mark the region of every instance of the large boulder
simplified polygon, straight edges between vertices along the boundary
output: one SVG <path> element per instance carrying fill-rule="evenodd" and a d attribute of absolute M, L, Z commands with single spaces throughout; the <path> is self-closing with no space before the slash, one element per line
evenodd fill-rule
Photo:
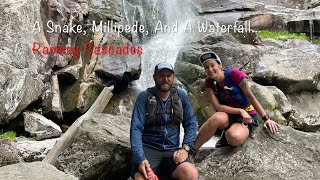
<path fill-rule="evenodd" d="M 121 92 L 113 92 L 113 95 L 109 102 L 103 111 L 103 113 L 117 115 L 125 116 L 126 117 L 131 118 L 132 113 L 134 108 L 134 105 L 139 93 L 141 92 L 141 88 L 140 90 L 138 86 L 137 88 L 137 83 L 132 83 L 130 87 Z"/>
<path fill-rule="evenodd" d="M 72 142 L 59 156 L 55 165 L 58 169 L 67 173 L 72 174 L 80 179 L 127 179 L 130 175 L 131 166 L 130 165 L 130 155 L 131 155 L 129 139 L 130 125 L 130 119 L 125 117 L 106 114 L 95 114 L 84 120 Z"/>
<path fill-rule="evenodd" d="M 251 89 L 253 93 L 260 103 L 266 112 L 269 114 L 270 118 L 280 124 L 286 125 L 287 123 L 287 119 L 283 116 L 288 116 L 292 110 L 291 105 L 288 100 L 287 98 L 282 91 L 277 88 L 273 86 L 267 86 L 269 87 L 262 86 L 253 82 L 250 82 Z"/>
<path fill-rule="evenodd" d="M 48 153 L 52 148 L 56 142 L 57 142 L 58 138 L 46 139 L 47 140 L 37 141 L 33 139 L 29 139 L 21 137 L 18 137 L 16 141 L 17 142 L 12 143 L 15 145 L 16 150 L 17 150 L 19 155 L 23 158 L 24 162 L 28 162 L 39 161 L 43 160 Z"/>
<path fill-rule="evenodd" d="M 21 162 L 23 162 L 23 158 L 20 156 L 15 144 L 15 143 L 8 139 L 0 136 L 0 167 L 4 166 Z"/>
<path fill-rule="evenodd" d="M 241 147 L 227 147 L 213 150 L 209 155 L 201 157 L 196 164 L 200 174 L 200 179 L 244 179 L 242 180 L 249 179 L 253 180 L 257 179 L 320 179 L 320 173 L 318 169 L 320 168 L 320 162 L 319 158 L 320 144 L 318 143 L 320 139 L 320 135 L 315 133 L 307 133 L 298 131 L 286 126 L 281 126 L 279 131 L 275 136 L 268 133 L 261 126 L 257 128 L 253 138 L 249 138 Z"/>
<path fill-rule="evenodd" d="M 319 91 L 317 92 L 305 92 L 292 94 L 288 95 L 288 98 L 291 104 L 294 111 L 289 117 L 288 120 L 290 122 L 289 125 L 296 129 L 302 130 L 303 131 L 307 131 L 318 132 L 320 129 L 320 113 L 319 109 L 320 105 L 320 93 Z"/>
<path fill-rule="evenodd" d="M 303 91 L 319 91 L 320 89 L 319 75 L 320 75 L 319 69 L 320 65 L 320 54 L 318 50 L 319 47 L 313 45 L 309 43 L 291 43 L 293 40 L 289 40 L 287 43 L 292 45 L 287 46 L 284 48 L 275 48 L 271 49 L 261 48 L 265 50 L 257 62 L 256 67 L 254 74 L 253 80 L 261 84 L 266 85 L 272 85 L 276 86 L 284 92 L 287 93 L 293 93 Z"/>
<path fill-rule="evenodd" d="M 62 133 L 62 131 L 60 127 L 56 124 L 50 120 L 39 114 L 34 112 L 23 112 L 24 120 L 24 124 L 25 130 L 31 134 L 31 136 L 38 140 L 46 139 L 54 137 L 59 137 Z"/>
<path fill-rule="evenodd" d="M 35 22 L 39 22 L 39 26 L 42 26 L 40 10 L 40 1 L 35 0 L 19 1 L 8 0 L 0 4 L 0 12 L 1 10 L 0 22 L 3 26 L 0 27 L 0 46 L 2 47 L 0 51 L 0 100 L 0 124 L 4 124 L 9 122 L 24 110 L 27 106 L 40 97 L 44 90 L 44 84 L 48 79 L 52 69 L 46 65 L 48 56 L 46 55 L 41 55 L 32 53 L 33 42 L 38 42 L 42 44 L 48 44 L 43 33 L 33 32 L 33 27 Z"/>
<path fill-rule="evenodd" d="M 199 61 L 199 57 L 203 52 L 212 51 L 216 52 L 219 56 L 222 61 L 223 67 L 231 67 L 239 69 L 245 66 L 245 69 L 243 69 L 245 72 L 250 73 L 253 71 L 253 65 L 255 61 L 257 56 L 259 56 L 259 51 L 254 46 L 242 44 L 240 43 L 230 35 L 216 37 L 215 35 L 207 36 L 203 37 L 205 38 L 209 37 L 214 40 L 212 44 L 201 44 L 187 46 L 181 49 L 175 65 L 175 70 L 178 77 L 184 80 L 188 83 L 192 83 L 197 80 L 205 77 L 204 69 Z"/>
<path fill-rule="evenodd" d="M 27 179 L 40 180 L 46 179 L 47 180 L 59 180 L 63 179 L 64 180 L 75 180 L 79 179 L 71 175 L 66 174 L 58 170 L 54 166 L 47 163 L 41 162 L 33 162 L 31 163 L 21 163 L 5 166 L 0 168 L 0 175 L 2 179 L 8 179 L 23 180 Z"/>

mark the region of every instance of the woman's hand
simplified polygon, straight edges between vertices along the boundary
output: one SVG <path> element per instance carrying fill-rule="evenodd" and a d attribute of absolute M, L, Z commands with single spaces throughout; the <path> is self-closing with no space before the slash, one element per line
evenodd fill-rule
<path fill-rule="evenodd" d="M 240 110 L 240 115 L 242 116 L 243 120 L 244 123 L 248 124 L 252 123 L 252 117 L 247 113 L 248 112 L 243 109 Z"/>
<path fill-rule="evenodd" d="M 264 122 L 264 127 L 270 130 L 271 132 L 275 134 L 277 131 L 278 133 L 278 128 L 280 127 L 278 123 L 277 123 L 272 120 L 269 119 Z"/>

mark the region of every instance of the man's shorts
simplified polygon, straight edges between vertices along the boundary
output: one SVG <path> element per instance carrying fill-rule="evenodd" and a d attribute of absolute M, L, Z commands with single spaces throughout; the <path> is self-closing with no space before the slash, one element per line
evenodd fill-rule
<path fill-rule="evenodd" d="M 171 177 L 172 174 L 175 170 L 181 163 L 177 164 L 173 161 L 173 155 L 176 150 L 164 151 L 162 151 L 156 150 L 147 146 L 143 146 L 145 156 L 149 163 L 153 171 L 159 176 Z M 138 168 L 139 167 L 134 167 L 134 165 L 132 165 L 132 177 L 133 177 L 135 173 L 139 171 Z M 189 157 L 182 163 L 187 162 L 192 163 L 192 161 L 190 157 Z M 159 168 L 160 166 L 160 170 Z"/>

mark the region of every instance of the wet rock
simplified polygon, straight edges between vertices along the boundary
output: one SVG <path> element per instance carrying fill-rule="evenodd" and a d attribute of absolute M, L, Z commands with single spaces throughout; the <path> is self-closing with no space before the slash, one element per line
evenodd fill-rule
<path fill-rule="evenodd" d="M 304 131 L 308 131 L 317 132 L 320 130 L 320 114 L 319 110 L 320 104 L 320 93 L 318 92 L 304 92 L 300 93 L 297 93 L 288 95 L 289 100 L 292 105 L 294 112 L 293 114 L 289 116 L 288 120 L 291 122 L 288 124 L 294 128 Z"/>

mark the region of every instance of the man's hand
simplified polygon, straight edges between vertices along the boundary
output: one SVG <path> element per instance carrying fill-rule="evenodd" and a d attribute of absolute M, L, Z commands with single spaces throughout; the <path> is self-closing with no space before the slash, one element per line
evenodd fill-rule
<path fill-rule="evenodd" d="M 140 164 L 139 166 L 139 170 L 143 175 L 145 178 L 146 179 L 148 179 L 148 177 L 147 173 L 151 170 L 149 162 L 147 160 L 143 160 Z"/>
<path fill-rule="evenodd" d="M 176 151 L 175 151 L 173 155 L 173 161 L 177 164 L 184 162 L 188 157 L 188 152 L 184 149 L 180 149 Z"/>
<path fill-rule="evenodd" d="M 240 115 L 242 116 L 243 120 L 244 123 L 248 124 L 252 123 L 252 117 L 247 113 L 248 112 L 243 109 L 240 110 Z"/>
<path fill-rule="evenodd" d="M 269 119 L 264 122 L 264 127 L 270 130 L 271 132 L 275 134 L 277 131 L 278 133 L 278 128 L 280 127 L 278 123 L 277 123 L 272 120 Z"/>

